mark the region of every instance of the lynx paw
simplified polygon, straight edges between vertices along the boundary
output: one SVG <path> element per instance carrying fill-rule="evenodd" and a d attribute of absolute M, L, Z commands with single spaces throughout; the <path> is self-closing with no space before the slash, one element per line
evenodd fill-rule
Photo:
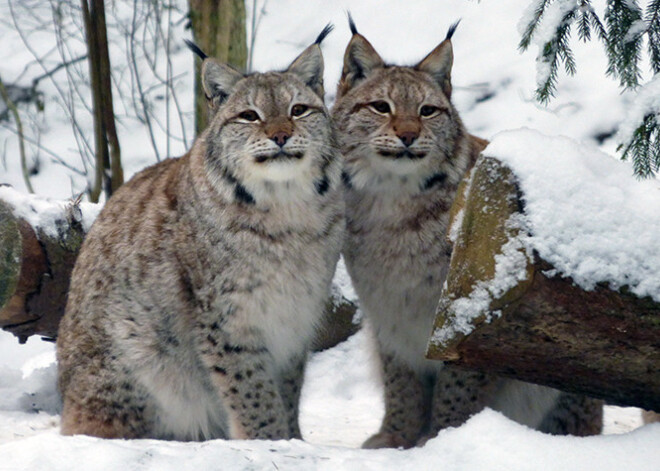
<path fill-rule="evenodd" d="M 367 449 L 390 448 L 402 448 L 406 449 L 415 446 L 415 443 L 405 439 L 401 436 L 386 432 L 381 432 L 372 436 L 363 443 L 362 448 Z"/>

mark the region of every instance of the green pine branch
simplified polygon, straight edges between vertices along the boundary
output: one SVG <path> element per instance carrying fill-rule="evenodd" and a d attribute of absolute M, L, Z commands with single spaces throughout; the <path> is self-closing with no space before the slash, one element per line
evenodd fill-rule
<path fill-rule="evenodd" d="M 608 58 L 608 65 L 607 74 L 619 79 L 621 86 L 625 89 L 635 89 L 639 84 L 641 73 L 639 66 L 644 30 L 636 33 L 630 30 L 642 20 L 642 11 L 635 0 L 609 0 L 605 15 L 605 22 L 607 26 L 607 35 L 606 50 Z"/>
<path fill-rule="evenodd" d="M 526 27 L 522 35 L 521 40 L 518 47 L 521 51 L 525 51 L 529 46 L 531 44 L 531 40 L 540 22 L 541 17 L 545 11 L 546 6 L 553 0 L 534 0 L 538 2 L 533 14 L 531 20 Z"/>
<path fill-rule="evenodd" d="M 635 175 L 641 178 L 647 178 L 652 176 L 660 170 L 660 127 L 654 112 L 645 116 L 642 123 L 634 132 L 632 138 L 623 150 L 622 157 L 623 161 L 631 158 Z"/>
<path fill-rule="evenodd" d="M 547 104 L 551 98 L 555 97 L 559 64 L 563 62 L 567 74 L 572 75 L 576 72 L 576 64 L 569 42 L 570 38 L 571 26 L 576 16 L 577 8 L 577 4 L 576 7 L 566 12 L 556 30 L 554 37 L 549 41 L 545 43 L 539 60 L 544 63 L 549 67 L 548 73 L 544 81 L 536 89 L 535 94 L 536 100 L 543 104 Z"/>
<path fill-rule="evenodd" d="M 565 13 L 552 38 L 543 45 L 537 60 L 539 67 L 544 67 L 546 75 L 535 91 L 535 100 L 546 105 L 556 92 L 559 66 L 563 63 L 567 74 L 572 75 L 576 72 L 576 62 L 570 46 L 571 27 L 575 23 L 578 39 L 587 43 L 594 37 L 603 42 L 608 60 L 607 75 L 617 79 L 622 89 L 636 89 L 640 84 L 641 77 L 640 62 L 645 36 L 651 69 L 656 74 L 660 73 L 660 0 L 650 0 L 644 12 L 636 0 L 608 0 L 603 21 L 594 10 L 590 0 L 577 0 L 574 7 Z M 660 123 L 656 117 L 655 111 L 660 115 L 660 110 L 653 110 L 644 117 L 630 140 L 619 147 L 622 152 L 622 159 L 628 159 L 632 161 L 635 174 L 640 177 L 651 177 L 660 171 Z M 521 51 L 528 49 L 549 6 L 560 0 L 534 0 L 529 22 L 524 28 L 519 45 Z"/>
<path fill-rule="evenodd" d="M 648 43 L 648 50 L 651 68 L 654 73 L 660 73 L 660 0 L 652 0 L 648 5 L 645 17 L 647 25 Z"/>

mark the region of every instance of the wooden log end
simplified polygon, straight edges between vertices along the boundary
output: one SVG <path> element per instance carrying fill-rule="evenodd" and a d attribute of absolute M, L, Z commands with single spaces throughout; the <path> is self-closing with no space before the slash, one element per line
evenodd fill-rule
<path fill-rule="evenodd" d="M 0 201 L 0 314 L 2 312 L 15 292 L 19 282 L 21 264 L 22 248 L 21 234 L 18 226 L 18 222 L 7 205 Z"/>
<path fill-rule="evenodd" d="M 0 199 L 0 285 L 0 328 L 13 333 L 22 343 L 31 335 L 41 335 L 48 338 L 54 338 L 65 307 L 71 272 L 84 237 L 84 231 L 80 209 L 76 204 L 56 205 L 60 214 L 52 222 L 56 230 L 47 231 L 39 227 L 35 228 L 20 216 L 20 212 L 9 203 Z"/>
<path fill-rule="evenodd" d="M 360 329 L 360 322 L 356 318 L 357 304 L 341 295 L 338 287 L 333 286 L 332 295 L 326 304 L 324 317 L 312 346 L 313 351 L 321 351 L 332 347 L 346 340 Z"/>
<path fill-rule="evenodd" d="M 2 260 L 0 267 L 0 327 L 13 332 L 22 340 L 25 335 L 14 330 L 17 326 L 35 321 L 40 317 L 28 310 L 27 303 L 29 298 L 39 291 L 40 280 L 47 269 L 45 254 L 33 229 L 27 222 L 14 216 L 8 206 L 0 200 L 0 256 Z"/>
<path fill-rule="evenodd" d="M 428 358 L 446 361 L 460 358 L 455 346 L 476 327 L 496 317 L 527 290 L 533 275 L 533 266 L 521 238 L 524 234 L 516 222 L 521 210 L 517 182 L 510 169 L 495 159 L 480 157 L 470 174 L 462 183 L 466 189 L 464 194 L 459 192 L 451 212 L 454 217 L 461 213 L 460 228 L 456 234 L 447 280 L 437 309 L 434 329 L 427 351 Z"/>

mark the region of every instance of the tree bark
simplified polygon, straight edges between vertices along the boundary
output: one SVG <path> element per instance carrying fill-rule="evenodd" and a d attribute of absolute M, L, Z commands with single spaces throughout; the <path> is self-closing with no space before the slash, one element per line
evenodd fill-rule
<path fill-rule="evenodd" d="M 473 330 L 467 334 L 462 327 L 464 320 L 456 312 L 456 300 L 469 298 L 479 284 L 493 279 L 495 271 L 495 256 L 502 252 L 502 246 L 516 234 L 516 229 L 506 224 L 511 216 L 524 210 L 515 177 L 508 168 L 495 159 L 481 158 L 475 166 L 471 189 L 458 204 L 462 206 L 463 219 L 450 264 L 447 284 L 438 307 L 435 330 L 427 354 L 429 358 L 450 362 L 458 366 L 484 371 L 604 399 L 613 404 L 660 410 L 660 304 L 649 298 L 640 298 L 623 290 L 617 291 L 598 285 L 592 292 L 581 289 L 569 279 L 551 275 L 553 267 L 536 254 L 527 260 L 527 277 L 506 292 L 492 299 L 484 313 L 472 320 Z"/>
<path fill-rule="evenodd" d="M 123 173 L 119 143 L 116 131 L 112 94 L 110 65 L 105 17 L 105 9 L 103 0 L 82 0 L 83 21 L 85 29 L 89 60 L 90 79 L 92 94 L 96 158 L 95 167 L 95 176 L 94 183 L 90 191 L 90 200 L 97 203 L 103 188 L 108 199 L 123 183 Z"/>
<path fill-rule="evenodd" d="M 73 203 L 67 205 L 51 224 L 58 229 L 55 233 L 39 228 L 34 228 L 24 219 L 15 215 L 12 206 L 0 200 L 0 327 L 16 335 L 23 344 L 30 335 L 40 335 L 48 339 L 54 339 L 64 310 L 71 272 L 83 239 L 84 233 L 81 222 L 80 209 Z"/>
<path fill-rule="evenodd" d="M 233 66 L 240 70 L 245 70 L 247 58 L 247 50 L 245 20 L 246 16 L 244 0 L 189 0 L 190 16 L 194 42 L 208 55 Z M 208 123 L 208 107 L 202 84 L 201 77 L 200 63 L 196 60 L 195 71 L 195 126 L 197 135 L 205 129 Z"/>

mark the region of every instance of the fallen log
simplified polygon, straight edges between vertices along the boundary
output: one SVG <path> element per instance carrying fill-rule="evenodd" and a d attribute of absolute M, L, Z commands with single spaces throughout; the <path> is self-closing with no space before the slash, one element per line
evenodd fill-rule
<path fill-rule="evenodd" d="M 0 195 L 0 327 L 16 335 L 22 344 L 30 335 L 38 335 L 51 340 L 55 338 L 59 322 L 64 310 L 71 272 L 85 233 L 82 214 L 77 202 L 66 202 L 51 203 L 37 197 L 23 195 L 4 186 Z"/>
<path fill-rule="evenodd" d="M 12 333 L 23 343 L 34 334 L 51 341 L 56 338 L 58 325 L 64 312 L 71 273 L 84 237 L 102 205 L 88 203 L 51 201 L 35 196 L 24 195 L 8 187 L 0 187 L 0 328 Z M 344 297 L 338 287 L 333 286 L 332 295 L 326 304 L 324 319 L 313 345 L 315 351 L 327 349 L 346 339 L 360 328 L 355 316 L 358 307 L 354 302 Z"/>
<path fill-rule="evenodd" d="M 322 351 L 335 346 L 357 332 L 361 326 L 360 320 L 357 315 L 357 304 L 343 296 L 339 287 L 333 284 L 330 297 L 326 304 L 325 313 L 322 324 L 320 326 L 312 346 L 313 351 Z"/>
<path fill-rule="evenodd" d="M 526 244 L 527 228 L 520 222 L 525 213 L 524 199 L 516 177 L 508 166 L 495 158 L 481 157 L 476 164 L 463 194 L 458 198 L 452 211 L 454 222 L 450 236 L 454 244 L 447 281 L 438 307 L 436 321 L 427 354 L 428 358 L 445 361 L 461 367 L 484 371 L 603 399 L 612 404 L 660 410 L 660 303 L 647 296 L 637 296 L 624 287 L 615 289 L 605 282 L 586 290 L 577 285 L 574 279 L 563 274 Z"/>

